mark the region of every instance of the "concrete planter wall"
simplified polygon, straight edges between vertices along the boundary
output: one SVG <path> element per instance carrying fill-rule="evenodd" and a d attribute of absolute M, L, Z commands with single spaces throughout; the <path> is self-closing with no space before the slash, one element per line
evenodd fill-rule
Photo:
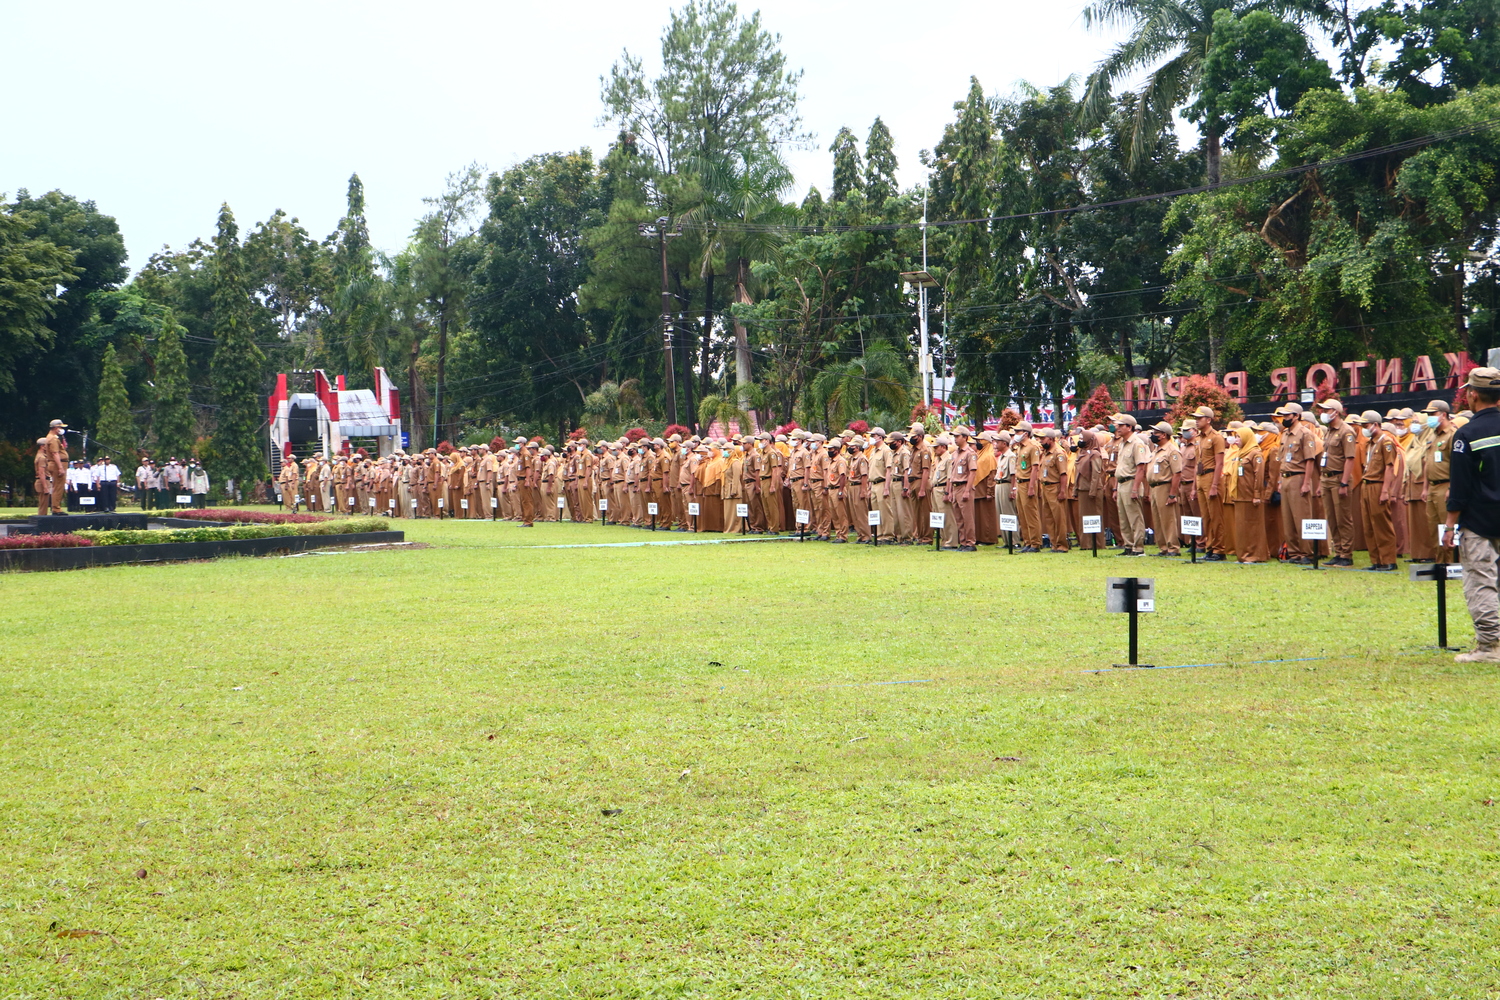
<path fill-rule="evenodd" d="M 106 565 L 201 560 L 233 555 L 252 556 L 308 551 L 314 549 L 369 544 L 386 544 L 404 541 L 404 531 L 388 531 L 332 535 L 286 536 L 206 542 L 171 543 L 43 549 L 0 549 L 0 570 L 64 570 Z"/>

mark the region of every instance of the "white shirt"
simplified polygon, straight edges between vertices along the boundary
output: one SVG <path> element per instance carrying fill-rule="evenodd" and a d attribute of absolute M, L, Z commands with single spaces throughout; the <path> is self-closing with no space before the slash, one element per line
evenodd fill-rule
<path fill-rule="evenodd" d="M 117 482 L 120 478 L 121 473 L 118 467 L 112 461 L 103 467 L 103 479 L 107 482 Z"/>

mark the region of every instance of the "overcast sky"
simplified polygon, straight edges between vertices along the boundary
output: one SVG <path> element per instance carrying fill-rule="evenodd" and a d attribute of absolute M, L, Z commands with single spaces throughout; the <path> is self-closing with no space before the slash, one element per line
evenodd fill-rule
<path fill-rule="evenodd" d="M 403 246 L 427 196 L 440 192 L 448 173 L 473 160 L 497 171 L 536 153 L 590 146 L 600 156 L 614 132 L 600 125 L 600 78 L 626 48 L 655 68 L 670 2 L 495 3 L 470 0 L 348 3 L 262 0 L 251 3 L 42 3 L 9 5 L 0 82 L 9 98 L 0 153 L 0 192 L 60 190 L 96 203 L 120 221 L 135 270 L 158 248 L 211 236 L 219 203 L 228 201 L 244 231 L 282 207 L 320 239 L 332 231 L 343 210 L 347 178 L 356 170 L 365 183 L 372 240 L 386 251 Z M 845 123 L 862 138 L 878 114 L 894 131 L 903 185 L 920 181 L 919 150 L 932 147 L 975 74 L 988 92 L 1010 93 L 1020 80 L 1046 87 L 1088 71 L 1113 40 L 1083 28 L 1080 3 L 954 0 L 941 4 L 773 0 L 740 5 L 779 35 L 790 66 L 804 68 L 802 113 L 818 148 L 791 154 L 800 196 L 812 184 L 827 192 L 831 171 L 828 143 Z"/>

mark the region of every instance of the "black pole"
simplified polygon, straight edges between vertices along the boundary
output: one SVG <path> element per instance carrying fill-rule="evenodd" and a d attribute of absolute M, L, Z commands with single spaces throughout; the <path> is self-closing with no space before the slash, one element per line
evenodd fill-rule
<path fill-rule="evenodd" d="M 938 528 L 934 530 L 934 552 L 940 552 L 941 546 L 941 541 L 942 529 Z"/>
<path fill-rule="evenodd" d="M 1013 546 L 1013 532 L 1006 531 L 1006 543 L 1008 555 L 1014 555 Z"/>
<path fill-rule="evenodd" d="M 1098 532 L 1092 533 L 1092 554 L 1093 558 L 1097 558 L 1098 554 Z"/>
<path fill-rule="evenodd" d="M 878 522 L 874 525 L 873 540 L 873 545 L 878 548 L 878 542 L 880 525 Z"/>
<path fill-rule="evenodd" d="M 1136 666 L 1138 658 L 1138 614 L 1137 591 L 1137 578 L 1127 578 L 1125 590 L 1129 617 L 1129 653 L 1128 662 L 1130 666 Z"/>
<path fill-rule="evenodd" d="M 651 516 L 651 529 L 654 533 L 656 530 L 656 526 L 657 514 L 653 513 Z"/>
<path fill-rule="evenodd" d="M 1190 561 L 1192 564 L 1196 564 L 1196 536 L 1190 536 Z"/>
<path fill-rule="evenodd" d="M 1446 587 L 1447 569 L 1446 564 L 1434 564 L 1434 573 L 1437 583 L 1437 607 L 1438 645 L 1439 649 L 1446 649 L 1447 645 L 1446 610 Z"/>

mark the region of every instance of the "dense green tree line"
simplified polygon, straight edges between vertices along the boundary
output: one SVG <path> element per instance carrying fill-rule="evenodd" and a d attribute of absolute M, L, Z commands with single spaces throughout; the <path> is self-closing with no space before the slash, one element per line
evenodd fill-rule
<path fill-rule="evenodd" d="M 891 133 L 882 121 L 839 130 L 829 144 L 832 185 L 795 194 L 784 150 L 808 142 L 798 112 L 801 81 L 772 31 L 725 0 L 688 0 L 663 31 L 658 72 L 628 52 L 601 78 L 602 115 L 619 133 L 607 150 L 540 153 L 496 174 L 472 165 L 453 174 L 394 257 L 370 245 L 361 180 L 350 178 L 345 216 L 324 240 L 281 211 L 241 235 L 226 205 L 213 239 L 157 253 L 127 282 L 123 235 L 101 208 L 57 191 L 0 202 L 0 435 L 21 446 L 58 415 L 114 450 L 196 451 L 224 476 L 261 473 L 263 402 L 275 373 L 322 367 L 364 387 L 378 364 L 401 381 L 414 445 L 513 431 L 559 433 L 577 426 L 729 420 L 835 425 L 861 416 L 894 423 L 918 403 L 915 300 L 900 275 L 920 267 L 926 236 L 935 360 L 973 416 L 1132 373 L 1268 369 L 1367 356 L 1390 357 L 1495 347 L 1500 144 L 1500 0 L 1388 0 L 1357 15 L 1325 0 L 1100 0 L 1085 10 L 1089 23 L 1126 25 L 1127 39 L 1090 73 L 1055 88 L 994 95 L 975 79 L 921 160 L 925 181 L 902 191 Z M 1198 126 L 1200 142 L 1180 144 L 1174 114 Z M 1121 93 L 1118 82 L 1145 74 L 1137 90 Z"/>

